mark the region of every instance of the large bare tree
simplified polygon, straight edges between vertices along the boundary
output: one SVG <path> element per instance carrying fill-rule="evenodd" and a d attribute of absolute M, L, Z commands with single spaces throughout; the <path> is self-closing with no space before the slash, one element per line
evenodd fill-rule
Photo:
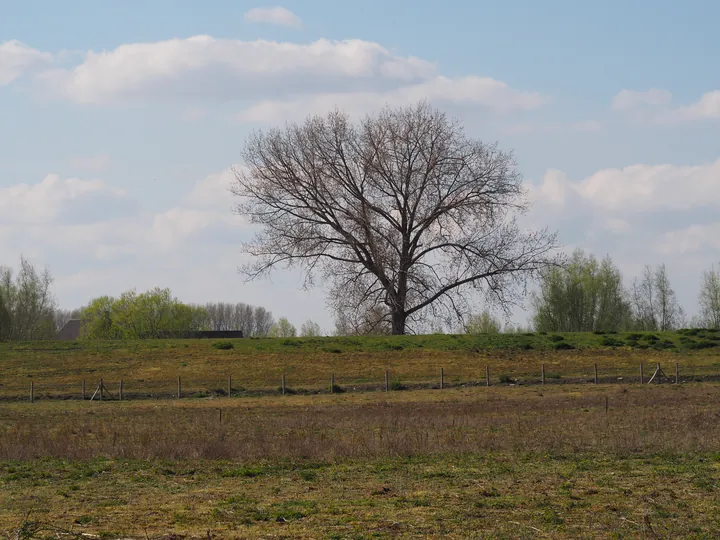
<path fill-rule="evenodd" d="M 514 217 L 528 208 L 525 193 L 512 155 L 466 135 L 461 124 L 423 102 L 409 108 L 387 109 L 354 125 L 345 113 L 337 111 L 249 137 L 243 152 L 245 168 L 236 170 L 233 192 L 241 198 L 236 210 L 261 228 L 255 238 L 243 247 L 255 258 L 241 270 L 251 279 L 262 276 L 279 265 L 300 266 L 306 271 L 306 285 L 313 285 L 316 275 L 330 284 L 329 303 L 335 311 L 382 312 L 396 335 L 405 333 L 408 322 L 430 315 L 451 317 L 468 313 L 478 292 L 506 307 L 519 299 L 517 286 L 549 263 L 556 237 L 546 231 L 521 232 Z"/>

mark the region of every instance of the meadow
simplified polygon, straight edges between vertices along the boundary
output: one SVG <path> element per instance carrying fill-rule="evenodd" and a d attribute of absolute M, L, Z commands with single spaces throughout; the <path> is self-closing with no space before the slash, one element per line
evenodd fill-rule
<path fill-rule="evenodd" d="M 220 349 L 211 341 L 97 342 L 0 344 L 0 514 L 0 537 L 14 538 L 396 538 L 717 538 L 720 534 L 720 383 L 713 382 L 720 360 L 718 348 L 694 343 L 714 342 L 715 332 L 658 334 L 657 336 L 566 334 L 561 341 L 548 335 L 442 336 L 234 341 L 232 349 Z M 85 402 L 62 395 L 42 396 L 33 404 L 13 390 L 32 378 L 40 390 L 91 378 L 144 380 L 152 392 L 122 401 Z M 153 369 L 182 374 L 184 379 L 221 380 L 231 371 L 239 384 L 266 391 L 239 391 L 230 398 L 206 385 L 184 399 L 164 399 L 162 377 L 152 378 Z M 677 362 L 688 375 L 679 384 L 639 385 L 635 375 L 640 361 L 669 367 Z M 283 372 L 306 389 L 322 389 L 280 396 L 273 382 Z M 380 392 L 385 368 L 412 391 Z M 537 385 L 539 362 L 563 374 L 556 384 Z M 326 384 L 333 369 L 342 390 L 370 379 L 367 386 L 330 395 Z M 491 387 L 462 383 L 473 378 L 483 381 L 485 364 L 495 373 Z M 590 384 L 594 361 L 609 375 L 599 385 Z M 449 387 L 437 389 L 438 367 L 444 366 Z M 498 381 L 503 372 L 515 377 L 515 383 Z M 624 345 L 607 345 L 608 337 Z"/>
<path fill-rule="evenodd" d="M 576 383 L 594 380 L 594 365 L 598 364 L 600 382 L 636 381 L 642 362 L 648 379 L 656 363 L 660 362 L 666 375 L 673 376 L 676 362 L 684 381 L 720 378 L 720 331 L 689 330 L 684 332 L 600 334 L 587 333 L 553 334 L 443 335 L 342 338 L 243 339 L 219 342 L 210 340 L 99 341 L 0 343 L 0 400 L 28 399 L 31 380 L 38 399 L 80 399 L 82 381 L 86 380 L 87 392 L 91 394 L 101 377 L 112 392 L 117 392 L 120 379 L 128 399 L 175 397 L 177 392 L 177 377 L 181 377 L 183 396 L 223 395 L 227 393 L 228 377 L 232 377 L 233 395 L 252 395 L 277 393 L 284 373 L 290 391 L 311 392 L 328 391 L 332 374 L 341 389 L 362 391 L 384 389 L 386 370 L 395 388 L 438 386 L 442 368 L 446 385 L 484 384 L 487 367 L 493 384 L 502 382 L 535 383 L 540 379 L 541 365 L 545 363 L 546 383 Z"/>

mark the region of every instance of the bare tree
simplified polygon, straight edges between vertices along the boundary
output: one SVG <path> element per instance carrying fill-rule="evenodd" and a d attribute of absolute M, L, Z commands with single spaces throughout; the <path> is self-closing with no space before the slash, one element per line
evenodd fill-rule
<path fill-rule="evenodd" d="M 631 299 L 633 309 L 634 325 L 638 330 L 653 331 L 666 331 L 678 328 L 682 323 L 685 317 L 683 309 L 678 304 L 675 293 L 670 284 L 665 265 L 661 264 L 653 271 L 649 265 L 645 266 L 642 279 L 639 281 L 635 279 L 632 286 Z"/>
<path fill-rule="evenodd" d="M 700 295 L 699 296 L 701 312 L 700 317 L 700 321 L 704 327 L 711 328 L 720 328 L 720 270 L 716 270 L 714 266 L 710 270 L 703 273 Z"/>
<path fill-rule="evenodd" d="M 521 233 L 514 216 L 527 210 L 526 196 L 512 155 L 466 136 L 461 125 L 422 103 L 412 107 L 386 110 L 353 126 L 348 116 L 336 110 L 325 117 L 313 116 L 304 123 L 253 135 L 242 152 L 247 170 L 236 170 L 233 192 L 242 199 L 236 210 L 262 229 L 244 250 L 256 258 L 242 269 L 249 280 L 266 274 L 279 265 L 298 266 L 305 270 L 307 287 L 319 276 L 330 285 L 329 305 L 336 311 L 368 312 L 370 308 L 381 306 L 394 334 L 404 334 L 408 323 L 428 317 L 460 318 L 471 310 L 477 292 L 505 308 L 519 299 L 519 286 L 549 263 L 556 237 L 544 231 Z"/>
<path fill-rule="evenodd" d="M 322 331 L 318 323 L 317 323 L 309 319 L 301 325 L 300 336 L 303 337 L 317 337 L 322 335 Z"/>
<path fill-rule="evenodd" d="M 25 258 L 21 257 L 19 271 L 15 277 L 9 268 L 0 267 L 0 296 L 2 300 L 0 304 L 0 330 L 2 339 L 19 340 L 47 339 L 52 338 L 55 334 L 54 312 L 56 305 L 51 289 L 53 279 L 48 269 L 39 274 L 34 266 Z"/>

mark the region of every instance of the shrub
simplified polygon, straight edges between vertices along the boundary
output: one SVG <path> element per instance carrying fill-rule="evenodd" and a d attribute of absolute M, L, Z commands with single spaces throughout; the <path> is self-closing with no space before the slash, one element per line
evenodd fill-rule
<path fill-rule="evenodd" d="M 516 383 L 514 379 L 508 375 L 504 374 L 501 374 L 499 378 L 499 382 L 502 384 L 511 384 Z"/>
<path fill-rule="evenodd" d="M 603 335 L 607 333 L 603 330 L 595 330 L 593 333 L 597 335 Z"/>
<path fill-rule="evenodd" d="M 565 339 L 564 336 L 558 335 L 551 335 L 549 339 L 553 342 L 557 342 L 562 341 Z"/>
<path fill-rule="evenodd" d="M 390 387 L 391 391 L 396 391 L 407 390 L 408 388 L 407 386 L 402 384 L 400 381 L 396 380 L 391 382 Z"/>
<path fill-rule="evenodd" d="M 640 333 L 631 333 L 625 338 L 628 340 L 636 341 L 642 338 L 643 338 L 644 334 Z"/>
<path fill-rule="evenodd" d="M 649 334 L 644 336 L 645 340 L 650 341 L 659 341 L 659 338 L 656 336 L 652 334 Z"/>
<path fill-rule="evenodd" d="M 611 347 L 615 347 L 624 346 L 624 342 L 620 340 L 610 337 L 606 336 L 601 340 L 601 344 L 602 346 Z"/>
<path fill-rule="evenodd" d="M 336 348 L 331 348 L 325 347 L 321 349 L 325 352 L 336 354 L 339 354 L 343 352 L 342 349 Z"/>
<path fill-rule="evenodd" d="M 332 388 L 332 392 L 335 393 L 345 393 L 346 390 L 342 387 L 338 385 L 333 385 Z"/>
<path fill-rule="evenodd" d="M 533 348 L 533 346 L 529 343 L 525 343 L 522 347 L 523 350 L 532 350 Z"/>
<path fill-rule="evenodd" d="M 569 343 L 565 342 L 557 342 L 559 343 L 555 343 L 554 348 L 556 350 L 567 350 L 576 349 L 574 348 L 576 347 Z"/>
<path fill-rule="evenodd" d="M 213 349 L 222 350 L 229 350 L 234 348 L 234 344 L 232 342 L 228 341 L 219 341 L 213 343 L 212 346 Z"/>
<path fill-rule="evenodd" d="M 703 340 L 689 345 L 690 350 L 691 349 L 703 349 L 716 347 L 720 345 L 720 344 L 713 342 L 714 341 Z"/>

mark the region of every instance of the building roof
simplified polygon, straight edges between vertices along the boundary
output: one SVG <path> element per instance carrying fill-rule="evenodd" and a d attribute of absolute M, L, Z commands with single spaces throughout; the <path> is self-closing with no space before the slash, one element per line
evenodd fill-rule
<path fill-rule="evenodd" d="M 80 335 L 81 323 L 81 319 L 72 319 L 68 321 L 58 333 L 56 337 L 57 340 L 77 340 Z"/>

